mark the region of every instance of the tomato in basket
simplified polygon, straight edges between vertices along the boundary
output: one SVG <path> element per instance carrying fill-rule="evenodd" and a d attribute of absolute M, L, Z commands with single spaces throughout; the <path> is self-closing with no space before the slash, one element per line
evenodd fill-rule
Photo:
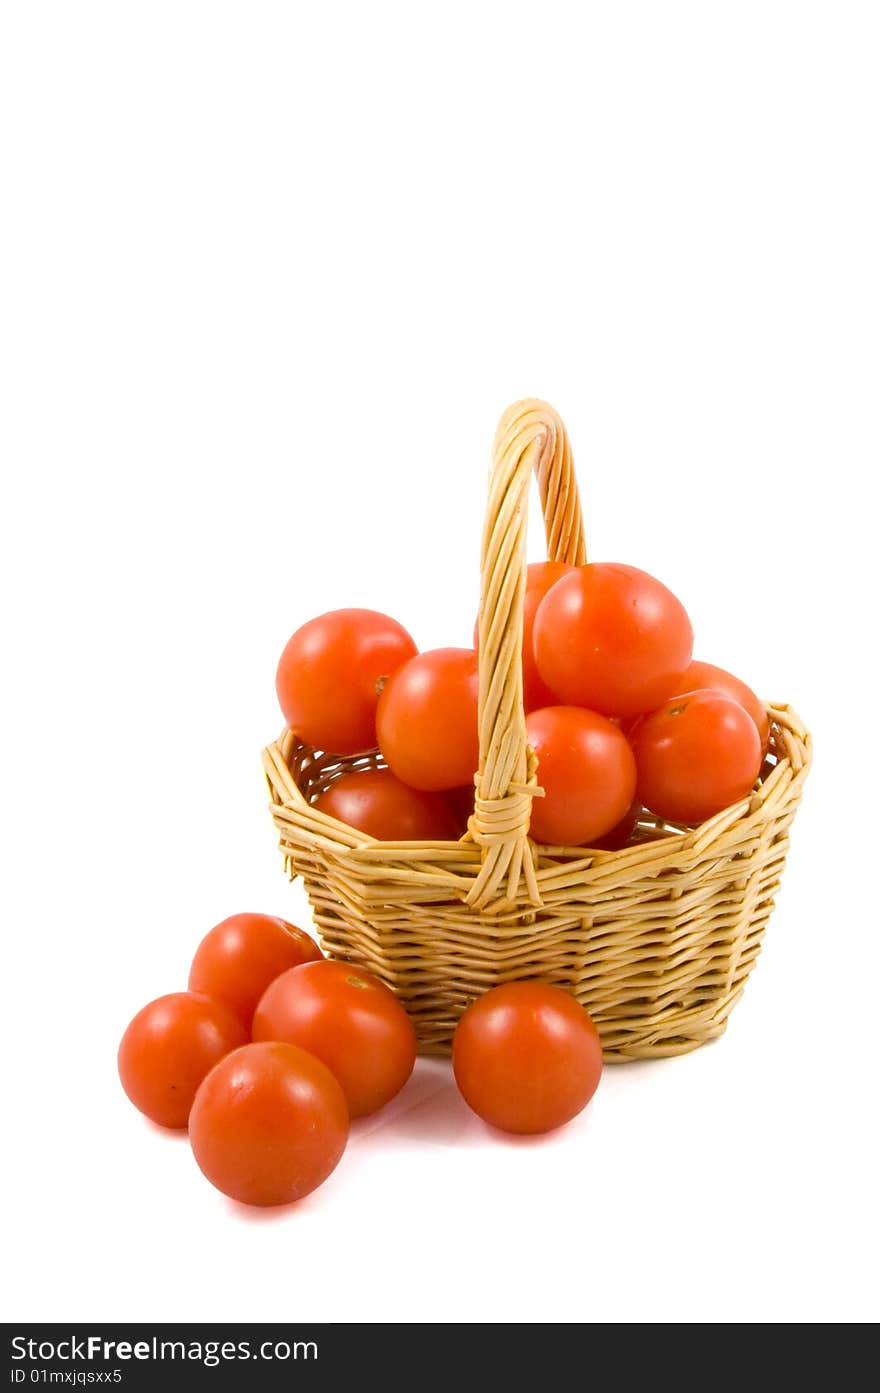
<path fill-rule="evenodd" d="M 683 675 L 679 684 L 680 694 L 700 689 L 714 690 L 730 696 L 746 710 L 755 722 L 764 754 L 769 746 L 770 730 L 770 721 L 767 709 L 751 688 L 728 671 L 709 663 L 693 660 Z"/>
<path fill-rule="evenodd" d="M 694 824 L 705 820 L 747 796 L 756 781 L 762 761 L 761 742 L 753 719 L 740 704 L 720 691 L 699 690 L 668 700 L 660 709 L 638 722 L 630 736 L 636 761 L 638 796 L 650 811 L 671 822 Z"/>
<path fill-rule="evenodd" d="M 534 651 L 538 672 L 560 703 L 583 706 L 608 716 L 629 717 L 653 710 L 680 687 L 681 678 L 691 659 L 693 636 L 690 621 L 682 603 L 660 581 L 635 567 L 616 563 L 584 564 L 556 582 L 538 606 L 534 624 Z"/>
<path fill-rule="evenodd" d="M 418 841 L 457 840 L 461 834 L 459 821 L 446 798 L 441 794 L 414 789 L 403 783 L 387 768 L 357 770 L 340 777 L 315 800 L 314 809 L 382 841 Z"/>
<path fill-rule="evenodd" d="M 404 783 L 426 791 L 448 790 L 465 784 L 473 778 L 479 762 L 478 715 L 478 658 L 472 649 L 446 648 L 423 652 L 405 663 L 387 682 L 378 704 L 377 725 L 379 746 L 389 767 Z"/>
<path fill-rule="evenodd" d="M 366 609 L 351 608 L 328 612 L 305 623 L 292 635 L 283 652 L 277 669 L 276 686 L 279 702 L 288 725 L 305 742 L 327 753 L 350 754 L 376 747 L 375 717 L 380 695 L 390 676 L 418 651 L 409 633 L 392 617 Z"/>
<path fill-rule="evenodd" d="M 598 713 L 571 706 L 551 706 L 530 713 L 526 719 L 527 740 L 538 757 L 537 780 L 545 795 L 532 800 L 530 835 L 539 842 L 573 846 L 589 844 L 611 832 L 627 814 L 633 802 L 636 786 L 636 764 L 628 741 L 617 727 Z"/>
<path fill-rule="evenodd" d="M 642 812 L 642 806 L 638 799 L 634 799 L 621 820 L 608 832 L 601 837 L 591 841 L 591 847 L 596 849 L 612 851 L 621 849 L 629 843 L 635 830 Z"/>
<path fill-rule="evenodd" d="M 541 677 L 535 661 L 533 641 L 534 619 L 540 602 L 556 582 L 576 568 L 561 562 L 548 561 L 530 564 L 527 569 L 523 608 L 522 678 L 523 684 L 523 702 L 526 713 L 545 706 L 556 704 L 557 698 Z M 479 620 L 474 627 L 474 647 L 479 647 Z"/>

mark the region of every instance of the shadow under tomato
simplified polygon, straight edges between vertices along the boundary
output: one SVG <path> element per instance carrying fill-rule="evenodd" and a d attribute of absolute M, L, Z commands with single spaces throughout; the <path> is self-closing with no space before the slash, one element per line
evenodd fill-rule
<path fill-rule="evenodd" d="M 230 1218 L 255 1225 L 267 1224 L 301 1216 L 307 1213 L 318 1211 L 326 1205 L 332 1206 L 334 1199 L 333 1193 L 334 1183 L 340 1171 L 344 1170 L 346 1158 L 344 1153 L 336 1168 L 324 1182 L 313 1191 L 299 1199 L 286 1204 L 266 1206 L 249 1205 L 222 1195 L 223 1207 Z"/>
<path fill-rule="evenodd" d="M 430 1144 L 459 1148 L 463 1146 L 484 1147 L 494 1144 L 522 1148 L 550 1146 L 568 1130 L 568 1124 L 547 1133 L 527 1135 L 506 1132 L 485 1122 L 468 1107 L 453 1081 L 440 1084 L 429 1094 L 413 1101 L 384 1122 L 379 1121 L 374 1131 L 384 1130 L 384 1139 L 394 1143 Z"/>
<path fill-rule="evenodd" d="M 351 1123 L 349 1149 L 358 1153 L 359 1160 L 388 1143 L 393 1147 L 409 1144 L 451 1147 L 496 1145 L 525 1149 L 563 1145 L 573 1132 L 591 1129 L 596 1103 L 592 1102 L 570 1123 L 546 1133 L 531 1135 L 510 1134 L 487 1124 L 473 1113 L 458 1091 L 448 1059 L 420 1058 L 407 1085 L 385 1108 Z M 224 1206 L 230 1218 L 257 1225 L 276 1222 L 334 1204 L 334 1185 L 340 1175 L 345 1185 L 349 1158 L 344 1154 L 336 1170 L 317 1190 L 297 1201 L 282 1206 L 254 1207 L 223 1197 Z M 657 1072 L 658 1061 L 642 1061 L 623 1068 L 607 1067 L 598 1093 L 611 1102 L 627 1078 L 630 1082 Z M 147 1123 L 156 1132 L 186 1138 L 186 1131 L 175 1132 Z"/>
<path fill-rule="evenodd" d="M 188 1131 L 186 1127 L 178 1128 L 170 1128 L 156 1123 L 141 1113 L 141 1123 L 147 1131 L 155 1136 L 177 1142 L 188 1142 Z"/>
<path fill-rule="evenodd" d="M 565 1124 L 550 1131 L 536 1134 L 525 1134 L 508 1132 L 487 1123 L 482 1123 L 482 1131 L 484 1139 L 503 1145 L 526 1149 L 552 1145 L 562 1137 L 569 1124 Z"/>
<path fill-rule="evenodd" d="M 427 1142 L 443 1145 L 459 1144 L 473 1117 L 459 1094 L 452 1075 L 451 1066 L 447 1060 L 420 1058 L 410 1079 L 400 1094 L 382 1109 L 352 1123 L 351 1142 L 357 1143 L 380 1132 L 384 1138 L 400 1141 Z"/>

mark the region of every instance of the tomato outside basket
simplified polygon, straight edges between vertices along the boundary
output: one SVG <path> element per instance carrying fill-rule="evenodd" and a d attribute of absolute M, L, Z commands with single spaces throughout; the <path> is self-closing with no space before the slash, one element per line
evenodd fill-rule
<path fill-rule="evenodd" d="M 527 506 L 532 471 L 537 475 L 550 559 L 578 565 L 586 561 L 581 512 L 567 433 L 557 413 L 545 403 L 526 399 L 508 408 L 496 435 L 482 548 L 480 624 L 480 757 L 474 815 L 461 842 L 380 842 L 314 809 L 315 799 L 343 773 L 383 764 L 379 751 L 345 758 L 317 752 L 287 730 L 262 756 L 287 874 L 302 876 L 325 952 L 371 970 L 399 995 L 415 1023 L 421 1053 L 448 1054 L 457 1020 L 470 1001 L 498 983 L 524 978 L 540 979 L 570 990 L 598 1026 L 607 1062 L 680 1054 L 722 1034 L 758 955 L 787 852 L 790 829 L 811 760 L 811 738 L 788 705 L 772 704 L 769 752 L 751 795 L 694 828 L 685 828 L 645 815 L 638 826 L 636 843 L 612 852 L 537 844 L 528 837 L 531 803 L 540 782 L 536 759 L 527 745 L 522 697 L 521 654 Z"/>

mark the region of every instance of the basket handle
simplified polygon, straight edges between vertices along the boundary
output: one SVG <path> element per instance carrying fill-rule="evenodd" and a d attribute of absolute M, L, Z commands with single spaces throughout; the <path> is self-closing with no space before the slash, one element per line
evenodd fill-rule
<path fill-rule="evenodd" d="M 523 875 L 531 903 L 540 905 L 532 848 L 528 838 L 532 797 L 537 793 L 537 760 L 527 745 L 523 702 L 521 658 L 526 570 L 526 530 L 529 487 L 533 470 L 537 476 L 549 559 L 579 565 L 586 561 L 582 517 L 569 440 L 560 417 L 548 403 L 528 398 L 509 407 L 500 420 L 495 439 L 482 544 L 479 628 L 479 731 L 480 759 L 471 834 L 482 850 L 482 865 L 467 898 L 468 905 L 490 912 L 511 904 Z M 498 893 L 504 881 L 507 893 Z"/>

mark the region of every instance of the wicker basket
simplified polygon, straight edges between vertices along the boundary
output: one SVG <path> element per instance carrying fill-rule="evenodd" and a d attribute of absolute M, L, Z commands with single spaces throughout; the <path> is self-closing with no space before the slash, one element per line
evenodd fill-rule
<path fill-rule="evenodd" d="M 469 832 L 459 843 L 381 843 L 313 809 L 316 796 L 345 771 L 382 764 L 379 751 L 346 758 L 315 752 L 289 731 L 264 751 L 264 766 L 288 874 L 302 875 L 325 951 L 371 970 L 399 994 L 415 1023 L 422 1053 L 448 1053 L 456 1022 L 470 1000 L 502 981 L 536 977 L 570 989 L 597 1023 L 608 1062 L 684 1053 L 721 1034 L 759 952 L 787 851 L 789 832 L 810 763 L 810 739 L 797 716 L 785 705 L 773 705 L 770 750 L 752 795 L 693 829 L 643 818 L 636 843 L 614 853 L 534 844 L 528 836 L 531 801 L 538 783 L 536 762 L 526 744 L 520 662 L 528 489 L 533 470 L 537 474 L 550 558 L 579 565 L 585 561 L 582 521 L 568 438 L 558 415 L 543 402 L 520 401 L 504 414 L 496 438 L 482 551 L 480 630 L 480 768 Z"/>

